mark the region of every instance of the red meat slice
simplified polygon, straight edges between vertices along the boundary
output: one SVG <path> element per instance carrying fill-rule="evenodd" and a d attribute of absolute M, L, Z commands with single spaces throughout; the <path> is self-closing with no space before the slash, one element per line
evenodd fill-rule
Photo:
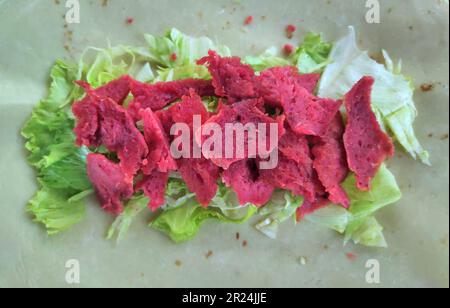
<path fill-rule="evenodd" d="M 309 93 L 314 94 L 321 76 L 320 74 L 300 74 L 297 78 L 298 85 L 306 89 Z"/>
<path fill-rule="evenodd" d="M 325 198 L 318 198 L 315 202 L 311 202 L 307 200 L 305 200 L 301 207 L 297 209 L 296 216 L 298 222 L 302 221 L 306 216 L 315 212 L 316 211 L 329 205 L 331 203 Z"/>
<path fill-rule="evenodd" d="M 240 205 L 252 204 L 256 206 L 262 206 L 268 203 L 272 196 L 275 189 L 273 186 L 261 180 L 257 163 L 255 159 L 251 159 L 247 160 L 243 160 L 232 164 L 228 170 L 224 171 L 223 176 L 223 180 L 225 184 L 236 192 Z"/>
<path fill-rule="evenodd" d="M 89 94 L 84 99 L 78 102 L 73 105 L 73 113 L 78 117 L 78 122 L 75 131 L 78 138 L 76 143 L 80 146 L 84 144 L 90 144 L 93 146 L 100 146 L 99 136 L 96 134 L 99 126 L 98 119 L 98 114 L 96 106 L 96 98 L 109 98 L 121 105 L 122 105 L 130 91 L 130 87 L 131 77 L 126 75 L 122 77 L 94 90 L 87 82 L 81 81 L 75 82 Z"/>
<path fill-rule="evenodd" d="M 347 154 L 348 164 L 350 168 L 356 175 L 358 188 L 365 191 L 370 190 L 371 179 L 375 176 L 380 166 L 385 159 L 394 155 L 394 146 L 391 140 L 387 134 L 383 132 L 371 107 L 371 92 L 374 82 L 373 77 L 363 77 L 351 90 L 345 97 L 345 104 L 348 115 L 348 120 L 344 137 L 344 143 Z"/>
<path fill-rule="evenodd" d="M 292 160 L 299 164 L 301 164 L 308 167 L 308 168 L 312 167 L 313 162 L 310 150 L 308 141 L 306 137 L 295 133 L 288 127 L 284 136 L 280 139 L 279 144 L 279 151 L 284 154 L 287 158 Z"/>
<path fill-rule="evenodd" d="M 265 103 L 273 107 L 282 108 L 283 97 L 284 97 L 293 91 L 294 83 L 302 87 L 312 94 L 316 88 L 321 74 L 299 74 L 297 67 L 287 67 L 280 67 L 270 68 L 263 71 L 257 79 L 260 94 L 264 99 Z"/>
<path fill-rule="evenodd" d="M 142 169 L 144 174 L 151 175 L 155 169 L 160 172 L 166 173 L 172 170 L 176 170 L 177 166 L 175 161 L 172 157 L 170 151 L 170 144 L 159 119 L 150 108 L 141 111 L 141 115 L 143 122 L 144 135 L 149 151 L 146 160 L 144 160 Z"/>
<path fill-rule="evenodd" d="M 178 165 L 178 169 L 189 190 L 196 194 L 197 200 L 200 204 L 206 207 L 216 195 L 218 187 L 217 182 L 220 176 L 220 169 L 210 161 L 203 157 L 199 158 L 193 158 L 194 134 L 193 119 L 195 115 L 201 116 L 200 125 L 207 121 L 209 115 L 199 96 L 190 90 L 190 95 L 183 96 L 181 102 L 174 105 L 167 110 L 170 116 L 164 113 L 164 117 L 170 117 L 171 123 L 182 123 L 186 124 L 190 127 L 191 131 L 190 141 L 191 145 L 191 158 L 183 158 L 176 160 Z"/>
<path fill-rule="evenodd" d="M 130 199 L 133 194 L 133 184 L 126 175 L 121 166 L 110 161 L 102 155 L 98 154 L 89 154 L 87 157 L 87 170 L 88 176 L 92 183 L 97 193 L 97 195 L 103 209 L 106 211 L 116 215 L 120 214 L 123 210 L 122 200 Z"/>
<path fill-rule="evenodd" d="M 150 174 L 145 176 L 136 186 L 136 191 L 142 190 L 146 196 L 150 199 L 148 206 L 153 212 L 165 204 L 165 193 L 168 181 L 169 175 L 168 173 L 160 172 L 158 170 L 154 169 Z"/>
<path fill-rule="evenodd" d="M 271 118 L 259 109 L 260 100 L 254 99 L 250 99 L 235 104 L 231 106 L 223 105 L 219 113 L 208 120 L 205 124 L 218 124 L 222 132 L 222 154 L 220 158 L 216 157 L 208 157 L 217 165 L 227 170 L 232 163 L 249 158 L 256 158 L 254 157 L 249 157 L 249 137 L 247 133 L 243 136 L 244 140 L 234 137 L 233 144 L 226 144 L 226 125 L 229 124 L 235 125 L 240 123 L 244 126 L 248 124 L 253 124 L 256 129 L 256 156 L 265 156 L 276 148 L 277 144 L 270 138 L 271 132 L 271 124 L 277 125 L 278 131 L 278 138 L 284 135 L 284 117 L 280 117 L 276 119 Z M 233 154 L 231 158 L 227 158 L 226 153 L 226 148 L 232 146 Z M 259 138 L 263 142 L 262 146 L 264 153 L 259 153 Z M 258 124 L 265 124 L 265 132 L 259 129 Z M 238 153 L 237 150 L 241 148 L 241 144 L 245 144 L 242 149 L 244 153 Z"/>
<path fill-rule="evenodd" d="M 97 147 L 103 145 L 111 152 L 117 153 L 124 171 L 130 176 L 134 176 L 141 166 L 142 161 L 148 153 L 148 148 L 144 138 L 136 127 L 132 118 L 124 108 L 111 99 L 98 96 L 93 92 L 88 92 L 86 98 L 81 101 L 74 104 L 73 108 L 73 112 L 78 121 L 76 128 L 74 130 L 77 137 L 77 144 L 81 145 Z"/>
<path fill-rule="evenodd" d="M 122 105 L 128 96 L 130 92 L 130 85 L 133 79 L 129 75 L 125 75 L 113 81 L 101 87 L 100 87 L 95 90 L 96 95 L 103 97 L 107 97 L 111 99 L 120 105 Z"/>
<path fill-rule="evenodd" d="M 310 165 L 304 164 L 300 164 L 280 153 L 277 167 L 275 169 L 265 170 L 260 170 L 261 179 L 267 183 L 274 186 L 274 187 L 291 191 L 295 195 L 301 195 L 312 202 L 314 202 L 320 188 L 317 178 L 312 166 L 312 161 Z"/>
<path fill-rule="evenodd" d="M 326 133 L 330 124 L 333 120 L 343 102 L 330 99 L 323 99 L 315 97 L 302 87 L 295 85 L 292 94 L 284 97 L 282 102 L 287 121 L 295 133 L 314 136 L 321 136 Z"/>
<path fill-rule="evenodd" d="M 154 111 L 159 110 L 180 99 L 185 95 L 189 95 L 191 88 L 200 96 L 214 96 L 214 89 L 211 81 L 199 79 L 186 79 L 181 81 L 164 82 L 153 84 L 148 84 L 135 81 L 131 82 L 131 92 L 135 98 L 130 105 L 130 109 L 137 111 L 141 109 L 150 108 Z"/>
<path fill-rule="evenodd" d="M 245 99 L 253 98 L 257 97 L 257 91 L 255 85 L 255 74 L 251 66 L 242 63 L 240 58 L 236 57 L 225 58 L 221 57 L 214 51 L 209 51 L 209 55 L 197 61 L 199 65 L 207 65 L 213 79 L 213 85 L 215 89 L 215 95 L 228 98 L 230 104 Z"/>
<path fill-rule="evenodd" d="M 342 139 L 345 129 L 341 114 L 339 113 L 331 124 L 327 133 L 322 137 L 318 137 L 312 138 L 313 147 L 312 149 L 312 153 L 314 157 L 314 168 L 316 171 L 321 182 L 329 194 L 329 200 L 336 204 L 340 204 L 346 208 L 350 207 L 350 201 L 346 192 L 341 186 L 341 183 L 346 179 L 349 172 L 344 144 Z"/>
<path fill-rule="evenodd" d="M 177 161 L 178 165 L 178 169 L 189 190 L 196 194 L 196 199 L 202 206 L 207 207 L 215 196 L 218 188 L 217 182 L 220 176 L 219 168 L 210 161 L 203 158 L 199 159 L 181 159 Z"/>
<path fill-rule="evenodd" d="M 202 101 L 201 97 L 192 89 L 182 97 L 182 102 L 175 104 L 168 109 L 173 123 L 183 123 L 189 125 L 192 129 L 194 118 L 194 116 L 200 116 L 201 124 L 205 123 L 209 119 L 209 114 L 205 106 Z"/>
<path fill-rule="evenodd" d="M 101 138 L 99 134 L 99 125 L 98 102 L 97 104 L 98 98 L 92 95 L 88 95 L 82 100 L 74 103 L 72 108 L 73 113 L 77 120 L 76 128 L 75 126 L 74 131 L 77 138 L 75 143 L 79 146 L 83 145 L 97 147 L 101 145 Z"/>

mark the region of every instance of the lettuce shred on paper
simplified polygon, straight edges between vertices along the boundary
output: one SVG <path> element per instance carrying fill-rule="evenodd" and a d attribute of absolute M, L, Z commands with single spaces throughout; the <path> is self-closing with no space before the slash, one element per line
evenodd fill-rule
<path fill-rule="evenodd" d="M 189 78 L 211 79 L 210 74 L 204 66 L 197 65 L 196 61 L 213 49 L 223 56 L 230 56 L 231 52 L 228 47 L 216 43 L 206 37 L 194 38 L 173 29 L 161 37 L 145 35 L 146 45 L 141 47 L 125 46 L 109 47 L 105 49 L 91 47 L 86 50 L 77 65 L 59 59 L 51 71 L 48 96 L 37 105 L 22 131 L 29 152 L 28 161 L 37 171 L 39 190 L 29 203 L 28 210 L 37 222 L 41 223 L 46 227 L 48 234 L 53 235 L 68 229 L 81 221 L 85 214 L 85 200 L 92 194 L 93 190 L 86 173 L 86 157 L 89 153 L 89 149 L 76 147 L 73 130 L 75 123 L 70 104 L 82 97 L 84 92 L 73 82 L 77 80 L 85 80 L 94 87 L 99 87 L 125 74 L 130 75 L 142 82 L 170 81 Z M 348 35 L 334 45 L 325 41 L 322 35 L 312 33 L 308 34 L 292 56 L 288 58 L 281 57 L 274 46 L 259 56 L 249 56 L 243 59 L 258 72 L 268 68 L 280 66 L 296 66 L 301 73 L 322 73 L 318 96 L 340 99 L 360 77 L 371 74 L 376 80 L 373 96 L 373 107 L 383 127 L 387 129 L 411 156 L 429 165 L 429 155 L 421 146 L 414 133 L 413 122 L 417 115 L 413 100 L 412 80 L 400 74 L 401 67 L 395 65 L 385 51 L 386 66 L 378 64 L 356 46 L 355 31 L 351 27 Z M 250 203 L 239 207 L 235 193 L 220 183 L 219 190 L 210 207 L 205 209 L 195 201 L 195 197 L 177 176 L 171 176 L 166 193 L 166 204 L 151 220 L 150 227 L 165 233 L 177 243 L 195 238 L 203 222 L 213 220 L 231 223 L 243 223 L 257 215 L 255 227 L 270 238 L 277 238 L 279 225 L 286 221 L 294 221 L 296 210 L 302 206 L 303 199 L 279 190 L 267 205 L 259 210 Z M 334 205 L 321 209 L 306 217 L 308 221 L 316 223 L 345 235 L 345 240 L 368 246 L 386 247 L 382 225 L 373 217 L 379 209 L 400 200 L 401 194 L 393 174 L 383 165 L 374 180 L 370 191 L 364 192 L 355 189 L 355 177 L 351 174 L 343 185 L 351 200 L 351 206 L 348 210 Z M 137 194 L 128 203 L 123 213 L 116 218 L 108 233 L 108 238 L 123 239 L 134 219 L 143 212 L 148 202 L 148 197 Z M 217 101 L 208 99 L 205 103 L 209 110 L 217 109 Z M 106 153 L 105 149 L 97 148 L 98 153 Z"/>

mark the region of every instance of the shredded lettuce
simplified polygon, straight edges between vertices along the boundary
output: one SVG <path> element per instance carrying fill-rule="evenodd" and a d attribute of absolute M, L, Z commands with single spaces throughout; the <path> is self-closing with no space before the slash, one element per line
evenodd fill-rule
<path fill-rule="evenodd" d="M 155 82 L 165 82 L 184 79 L 193 78 L 205 79 L 207 80 L 212 78 L 208 70 L 205 66 L 199 66 L 195 64 L 186 64 L 186 65 L 174 67 L 162 68 L 158 69 L 157 74 L 157 78 L 156 76 Z"/>
<path fill-rule="evenodd" d="M 187 194 L 187 188 L 182 181 L 172 181 L 172 187 L 170 187 L 170 182 L 168 192 L 174 194 L 185 194 L 182 204 L 178 204 L 179 200 L 174 203 L 166 205 L 163 212 L 152 221 L 149 226 L 168 235 L 175 242 L 183 242 L 193 239 L 197 234 L 204 223 L 208 220 L 214 220 L 231 223 L 243 223 L 249 220 L 257 211 L 256 207 L 250 204 L 242 206 L 238 205 L 235 193 L 221 184 L 220 183 L 218 193 L 208 208 L 201 207 L 195 200 L 195 195 Z M 171 199 L 166 197 L 166 201 Z"/>
<path fill-rule="evenodd" d="M 324 41 L 322 34 L 308 33 L 305 37 L 303 43 L 299 47 L 293 57 L 293 61 L 297 66 L 300 72 L 305 74 L 308 73 L 318 73 L 322 72 L 325 67 L 330 63 L 329 56 L 332 48 L 332 44 Z"/>
<path fill-rule="evenodd" d="M 292 64 L 289 60 L 282 58 L 278 56 L 278 52 L 276 47 L 271 47 L 265 51 L 265 52 L 258 56 L 248 56 L 244 58 L 244 62 L 252 66 L 252 67 L 256 72 L 260 72 L 264 70 L 269 68 L 283 66 L 288 66 Z"/>
<path fill-rule="evenodd" d="M 124 211 L 117 217 L 108 230 L 107 239 L 111 239 L 115 237 L 117 232 L 117 243 L 124 239 L 133 221 L 136 217 L 138 215 L 145 209 L 146 209 L 150 198 L 140 195 L 134 197 L 129 201 L 125 207 Z"/>
<path fill-rule="evenodd" d="M 289 219 L 295 216 L 297 209 L 302 205 L 304 200 L 303 197 L 297 196 L 293 196 L 290 192 L 282 191 L 277 191 L 274 195 L 271 201 L 266 205 L 259 211 L 259 215 L 264 216 L 264 219 L 259 222 L 254 227 L 270 238 L 276 239 L 278 233 L 279 225 Z"/>
<path fill-rule="evenodd" d="M 342 98 L 358 80 L 365 76 L 371 76 L 376 79 L 372 94 L 373 108 L 384 126 L 388 129 L 402 146 L 414 159 L 418 158 L 425 164 L 430 164 L 429 155 L 420 144 L 414 133 L 413 124 L 417 114 L 413 99 L 414 89 L 412 81 L 400 73 L 402 65 L 395 67 L 387 52 L 383 52 L 385 58 L 386 66 L 382 65 L 371 59 L 366 51 L 361 51 L 357 45 L 356 36 L 354 28 L 350 26 L 348 35 L 336 43 L 330 55 L 331 64 L 327 65 L 319 85 L 319 97 Z"/>
<path fill-rule="evenodd" d="M 201 37 L 195 38 L 187 35 L 174 28 L 161 37 L 156 37 L 148 34 L 144 36 L 149 48 L 148 53 L 144 54 L 155 64 L 164 67 L 172 67 L 193 64 L 199 59 L 208 54 L 208 50 L 214 50 L 223 56 L 230 56 L 231 54 L 229 48 L 223 45 L 216 44 L 210 39 L 206 37 Z M 175 54 L 176 56 L 176 61 L 171 56 Z"/>
<path fill-rule="evenodd" d="M 383 164 L 372 182 L 372 189 L 369 191 L 361 191 L 356 188 L 356 178 L 352 173 L 342 185 L 348 194 L 351 201 L 351 206 L 348 211 L 336 205 L 321 209 L 304 218 L 309 221 L 337 231 L 340 233 L 345 233 L 345 238 L 346 242 L 352 239 L 355 243 L 367 246 L 386 247 L 386 242 L 382 233 L 383 228 L 378 223 L 373 216 L 376 212 L 383 208 L 400 200 L 402 196 L 400 189 L 393 174 Z"/>

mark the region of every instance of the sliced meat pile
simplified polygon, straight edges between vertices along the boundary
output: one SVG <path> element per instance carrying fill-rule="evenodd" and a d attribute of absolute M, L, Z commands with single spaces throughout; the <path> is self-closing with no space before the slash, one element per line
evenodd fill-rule
<path fill-rule="evenodd" d="M 241 205 L 252 204 L 258 206 L 267 205 L 276 189 L 289 190 L 293 195 L 304 196 L 305 202 L 297 213 L 298 220 L 331 202 L 347 208 L 352 204 L 341 185 L 351 171 L 356 175 L 358 189 L 369 190 L 371 181 L 383 161 L 393 155 L 394 147 L 388 135 L 381 129 L 371 108 L 372 77 L 365 77 L 346 95 L 343 101 L 317 97 L 314 93 L 320 78 L 319 74 L 300 74 L 296 67 L 281 67 L 271 68 L 257 74 L 237 57 L 225 58 L 210 50 L 209 55 L 197 61 L 199 65 L 207 65 L 212 80 L 190 79 L 152 84 L 141 83 L 128 76 L 124 76 L 97 89 L 82 81 L 77 82 L 86 92 L 85 97 L 73 105 L 73 113 L 77 121 L 75 129 L 77 146 L 87 146 L 93 152 L 87 156 L 87 170 L 102 206 L 107 211 L 117 215 L 123 211 L 123 203 L 130 199 L 135 192 L 141 192 L 149 197 L 149 208 L 155 210 L 164 205 L 166 188 L 172 172 L 182 178 L 191 192 L 195 193 L 198 203 L 207 208 L 217 194 L 219 181 L 234 190 Z M 219 100 L 217 112 L 208 112 L 203 101 L 207 96 Z M 343 119 L 340 109 L 344 105 L 347 111 L 347 124 Z M 239 128 L 243 129 L 243 134 L 235 133 Z"/>

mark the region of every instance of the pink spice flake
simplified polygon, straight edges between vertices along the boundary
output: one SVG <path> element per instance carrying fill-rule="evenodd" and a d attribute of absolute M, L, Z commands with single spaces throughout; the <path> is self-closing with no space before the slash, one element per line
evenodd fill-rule
<path fill-rule="evenodd" d="M 290 39 L 293 38 L 293 34 L 295 33 L 297 29 L 295 25 L 290 24 L 290 26 L 289 24 L 286 28 L 287 37 Z"/>
<path fill-rule="evenodd" d="M 347 253 L 346 255 L 349 260 L 352 261 L 356 261 L 357 257 L 356 254 L 352 253 Z"/>
<path fill-rule="evenodd" d="M 133 24 L 134 23 L 134 19 L 132 18 L 127 18 L 126 20 L 126 24 L 129 25 Z"/>
<path fill-rule="evenodd" d="M 177 59 L 178 58 L 176 53 L 174 53 L 170 56 L 170 60 L 173 62 L 175 62 Z"/>
<path fill-rule="evenodd" d="M 285 54 L 285 55 L 289 56 L 292 55 L 293 51 L 294 53 L 294 46 L 290 44 L 286 44 L 283 48 L 283 50 Z"/>
<path fill-rule="evenodd" d="M 249 25 L 253 23 L 254 19 L 254 18 L 253 16 L 249 16 L 245 19 L 244 24 L 248 26 Z"/>

